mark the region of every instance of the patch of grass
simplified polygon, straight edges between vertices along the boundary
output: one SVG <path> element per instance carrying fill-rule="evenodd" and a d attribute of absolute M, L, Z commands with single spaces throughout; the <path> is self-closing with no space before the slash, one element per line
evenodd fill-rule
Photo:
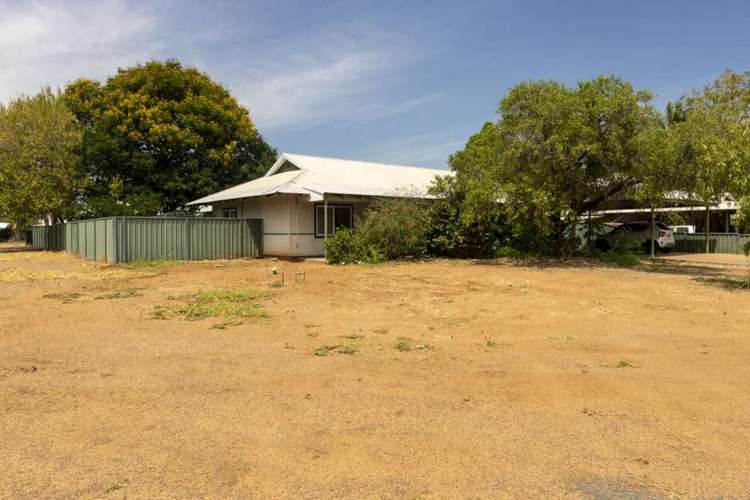
<path fill-rule="evenodd" d="M 126 264 L 127 267 L 136 269 L 151 268 L 160 268 L 171 267 L 182 263 L 182 261 L 176 260 L 161 259 L 153 260 L 149 260 L 140 258 L 136 260 Z"/>
<path fill-rule="evenodd" d="M 43 299 L 44 298 L 59 300 L 63 303 L 72 303 L 78 298 L 82 296 L 82 294 L 75 292 L 60 292 L 58 293 L 52 293 L 43 295 Z"/>
<path fill-rule="evenodd" d="M 602 255 L 602 260 L 609 265 L 616 267 L 632 268 L 640 264 L 640 258 L 636 255 L 630 252 L 619 250 L 613 250 Z"/>
<path fill-rule="evenodd" d="M 388 333 L 388 329 L 386 328 L 377 328 L 372 330 L 374 334 L 383 335 Z"/>
<path fill-rule="evenodd" d="M 263 318 L 268 317 L 259 300 L 267 296 L 264 291 L 253 289 L 216 289 L 212 290 L 201 291 L 183 296 L 179 298 L 184 304 L 165 306 L 155 306 L 152 312 L 152 319 L 169 319 L 177 317 L 184 320 L 193 321 L 214 317 L 220 317 L 238 321 L 242 318 Z M 229 323 L 224 326 L 234 326 Z"/>
<path fill-rule="evenodd" d="M 126 486 L 129 481 L 127 479 L 123 479 L 116 482 L 111 485 L 105 490 L 105 494 L 112 493 L 110 492 L 118 491 L 122 489 Z"/>
<path fill-rule="evenodd" d="M 342 345 L 338 347 L 337 351 L 338 353 L 351 355 L 356 354 L 359 352 L 359 348 L 357 346 L 351 345 Z"/>
<path fill-rule="evenodd" d="M 490 348 L 494 348 L 498 347 L 498 343 L 493 338 L 489 337 L 485 337 L 485 343 L 486 347 Z"/>
<path fill-rule="evenodd" d="M 211 327 L 211 329 L 216 329 L 223 330 L 235 326 L 239 326 L 243 324 L 243 321 L 237 318 L 229 318 L 214 324 Z"/>
<path fill-rule="evenodd" d="M 95 299 L 100 300 L 118 299 L 122 299 L 141 296 L 140 289 L 132 288 L 127 288 L 127 289 L 116 291 L 95 297 Z"/>
<path fill-rule="evenodd" d="M 330 352 L 334 350 L 338 346 L 321 345 L 313 350 L 313 355 L 321 357 L 328 356 Z"/>
<path fill-rule="evenodd" d="M 313 355 L 322 357 L 327 356 L 333 352 L 341 354 L 353 355 L 359 353 L 359 348 L 354 345 L 346 345 L 343 344 L 339 345 L 323 345 L 319 346 L 312 351 Z"/>
<path fill-rule="evenodd" d="M 409 338 L 405 337 L 399 337 L 396 343 L 393 348 L 399 351 L 406 352 L 418 350 L 431 350 L 434 348 L 429 344 L 415 344 L 413 340 Z"/>
<path fill-rule="evenodd" d="M 355 340 L 362 338 L 363 338 L 363 335 L 361 335 L 353 333 L 348 333 L 341 336 L 341 337 L 346 339 Z"/>
<path fill-rule="evenodd" d="M 403 337 L 399 337 L 396 343 L 393 348 L 399 351 L 406 352 L 413 350 L 412 344 L 410 339 Z"/>
<path fill-rule="evenodd" d="M 159 305 L 155 305 L 152 311 L 151 315 L 151 319 L 160 320 L 168 320 L 174 318 L 176 315 L 175 311 L 172 308 Z"/>
<path fill-rule="evenodd" d="M 620 360 L 616 363 L 615 367 L 618 368 L 633 368 L 634 366 L 631 361 L 625 360 Z"/>

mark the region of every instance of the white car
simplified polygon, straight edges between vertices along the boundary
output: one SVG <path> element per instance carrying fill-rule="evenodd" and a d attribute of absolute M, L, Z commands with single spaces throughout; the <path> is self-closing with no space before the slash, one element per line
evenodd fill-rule
<path fill-rule="evenodd" d="M 683 234 L 693 234 L 697 231 L 694 229 L 696 229 L 694 225 L 678 225 L 676 226 L 670 226 L 670 229 L 672 229 L 674 233 Z"/>
<path fill-rule="evenodd" d="M 617 224 L 609 224 L 615 228 L 607 234 L 597 239 L 596 245 L 600 250 L 605 251 L 615 248 L 642 249 L 646 251 L 650 251 L 650 242 L 652 235 L 650 222 L 629 222 Z M 666 253 L 671 252 L 675 245 L 674 231 L 664 224 L 660 222 L 654 222 L 653 232 L 655 244 L 655 250 L 659 252 Z"/>

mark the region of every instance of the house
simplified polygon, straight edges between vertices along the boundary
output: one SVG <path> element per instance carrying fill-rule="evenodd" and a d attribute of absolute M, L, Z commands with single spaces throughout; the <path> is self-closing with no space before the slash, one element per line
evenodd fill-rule
<path fill-rule="evenodd" d="M 370 203 L 380 198 L 399 197 L 430 198 L 427 192 L 430 185 L 437 176 L 450 175 L 449 171 L 445 170 L 290 154 L 280 156 L 263 177 L 190 202 L 188 205 L 201 207 L 212 206 L 214 217 L 237 218 L 257 218 L 263 220 L 263 255 L 294 257 L 324 256 L 325 252 L 325 238 L 340 228 L 353 228 L 358 217 Z"/>

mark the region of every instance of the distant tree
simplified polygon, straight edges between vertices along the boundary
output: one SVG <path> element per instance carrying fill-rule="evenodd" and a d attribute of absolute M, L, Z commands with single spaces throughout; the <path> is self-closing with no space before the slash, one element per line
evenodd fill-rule
<path fill-rule="evenodd" d="M 706 252 L 709 252 L 710 206 L 720 202 L 727 193 L 750 202 L 750 71 L 743 74 L 727 71 L 701 91 L 686 97 L 687 111 L 685 120 L 674 125 L 677 164 L 680 169 L 689 192 L 706 205 Z"/>
<path fill-rule="evenodd" d="M 42 219 L 57 222 L 61 221 L 72 213 L 85 185 L 85 178 L 80 175 L 78 151 L 81 145 L 82 133 L 80 127 L 74 123 L 74 116 L 67 107 L 59 92 L 55 93 L 49 88 L 43 88 L 39 94 L 32 96 L 22 96 L 10 101 L 7 106 L 0 105 L 0 218 L 8 218 L 16 223 L 17 238 L 23 228 Z"/>
<path fill-rule="evenodd" d="M 687 109 L 685 103 L 685 99 L 684 97 L 672 102 L 668 102 L 666 108 L 666 121 L 667 127 L 677 123 L 685 121 L 687 113 Z"/>
<path fill-rule="evenodd" d="M 165 62 L 155 61 L 120 70 L 104 84 L 88 80 L 79 80 L 70 84 L 65 91 L 65 98 L 85 132 L 82 151 L 84 172 L 92 181 L 87 191 L 85 215 L 151 215 L 172 211 L 183 206 L 188 201 L 260 176 L 275 159 L 276 151 L 267 144 L 257 131 L 248 113 L 225 88 L 194 68 L 184 67 L 177 61 L 170 60 Z"/>

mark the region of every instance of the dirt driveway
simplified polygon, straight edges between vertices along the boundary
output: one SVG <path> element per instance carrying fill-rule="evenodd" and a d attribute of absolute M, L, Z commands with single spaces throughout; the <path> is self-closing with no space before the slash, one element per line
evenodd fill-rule
<path fill-rule="evenodd" d="M 521 497 L 650 498 L 691 496 L 748 498 L 750 488 L 750 292 L 734 289 L 731 281 L 745 271 L 741 265 L 670 258 L 632 270 L 573 265 L 519 265 L 450 261 L 392 264 L 373 267 L 331 267 L 319 262 L 243 261 L 194 263 L 132 268 L 99 265 L 61 254 L 16 251 L 5 245 L 0 252 L 0 496 L 9 498 L 74 497 L 97 498 L 147 497 L 278 498 L 383 497 L 432 498 Z M 274 266 L 284 273 L 285 286 L 269 286 L 268 272 Z"/>

